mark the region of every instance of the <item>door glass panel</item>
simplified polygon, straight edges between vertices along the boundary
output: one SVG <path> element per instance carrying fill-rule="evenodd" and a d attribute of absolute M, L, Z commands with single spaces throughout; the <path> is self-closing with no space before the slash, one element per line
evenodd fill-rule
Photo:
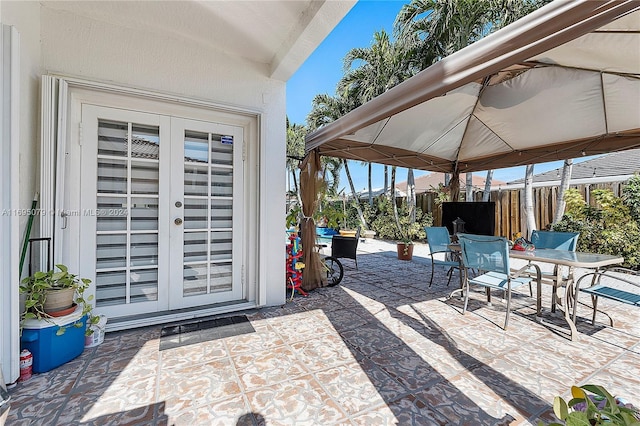
<path fill-rule="evenodd" d="M 194 132 L 187 131 L 185 132 L 184 149 L 185 162 L 191 162 L 208 163 L 208 133 Z"/>
<path fill-rule="evenodd" d="M 157 282 L 158 278 L 157 273 L 157 269 L 138 269 L 130 271 L 130 303 L 137 303 L 157 300 L 158 295 Z"/>
<path fill-rule="evenodd" d="M 111 271 L 107 272 L 96 272 L 96 307 L 123 304 L 126 302 L 126 271 Z"/>
<path fill-rule="evenodd" d="M 184 203 L 184 225 L 185 229 L 207 229 L 208 202 L 206 199 L 193 199 L 185 198 Z"/>
<path fill-rule="evenodd" d="M 97 196 L 97 210 L 94 212 L 87 212 L 87 214 L 94 214 L 95 212 L 97 223 L 97 231 L 126 231 L 127 227 L 128 204 L 126 196 L 118 197 L 107 197 Z"/>
<path fill-rule="evenodd" d="M 126 247 L 127 241 L 126 234 L 105 234 L 101 235 L 97 235 L 96 266 L 99 269 L 113 268 L 125 266 L 126 256 Z"/>
<path fill-rule="evenodd" d="M 207 196 L 208 176 L 207 177 L 208 168 L 205 166 L 194 164 L 185 163 L 184 172 L 184 195 L 188 196 L 190 195 L 203 196 Z"/>
<path fill-rule="evenodd" d="M 232 262 L 226 262 L 224 263 L 211 265 L 210 277 L 211 283 L 211 292 L 216 292 L 227 291 L 231 290 L 232 284 Z"/>
<path fill-rule="evenodd" d="M 212 134 L 211 157 L 211 164 L 217 166 L 233 166 L 233 138 L 230 136 L 225 136 Z"/>
<path fill-rule="evenodd" d="M 98 193 L 117 194 L 127 194 L 127 162 L 118 160 L 100 158 L 98 159 L 97 182 L 97 189 Z"/>
<path fill-rule="evenodd" d="M 208 286 L 207 279 L 207 264 L 197 264 L 193 265 L 184 265 L 183 274 L 183 296 L 189 296 L 202 294 L 206 294 Z"/>
<path fill-rule="evenodd" d="M 141 162 L 131 161 L 131 194 L 158 194 L 159 190 L 159 166 L 158 162 Z"/>
<path fill-rule="evenodd" d="M 211 228 L 232 228 L 233 200 L 211 200 Z"/>
<path fill-rule="evenodd" d="M 211 173 L 211 196 L 231 196 L 233 192 L 233 174 L 232 170 L 226 169 L 218 169 L 212 168 Z"/>
<path fill-rule="evenodd" d="M 211 232 L 210 258 L 212 261 L 231 260 L 232 256 L 232 232 L 224 231 L 220 231 L 216 232 Z"/>
<path fill-rule="evenodd" d="M 139 266 L 158 265 L 158 233 L 151 233 L 149 234 L 132 234 L 130 237 L 130 266 Z"/>
<path fill-rule="evenodd" d="M 135 198 L 131 198 L 131 221 L 130 230 L 158 230 L 158 198 L 141 198 L 137 197 Z"/>
<path fill-rule="evenodd" d="M 138 124 L 132 124 L 132 135 L 131 158 L 141 158 L 159 160 L 159 134 L 157 126 L 146 126 Z"/>
<path fill-rule="evenodd" d="M 207 260 L 207 232 L 189 232 L 184 234 L 184 262 L 205 261 Z"/>
<path fill-rule="evenodd" d="M 126 157 L 128 149 L 127 145 L 128 135 L 128 128 L 127 123 L 119 123 L 100 120 L 98 130 L 98 155 L 113 156 L 119 156 Z"/>

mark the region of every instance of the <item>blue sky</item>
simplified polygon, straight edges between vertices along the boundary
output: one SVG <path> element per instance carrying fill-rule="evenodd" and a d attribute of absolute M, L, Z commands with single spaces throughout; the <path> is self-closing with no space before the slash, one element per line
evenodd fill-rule
<path fill-rule="evenodd" d="M 311 109 L 312 100 L 315 95 L 325 93 L 334 96 L 336 85 L 343 74 L 343 59 L 347 52 L 353 48 L 370 47 L 375 32 L 383 29 L 392 35 L 394 18 L 407 1 L 403 0 L 359 0 L 359 1 L 290 79 L 287 84 L 287 115 L 291 123 L 305 124 L 306 118 Z M 356 162 L 350 161 L 349 167 L 357 191 L 367 188 L 367 169 Z M 495 170 L 492 178 L 506 182 L 524 177 L 525 166 Z M 373 188 L 382 187 L 384 182 L 383 165 L 373 164 Z M 550 162 L 534 166 L 535 174 L 561 167 L 563 162 Z M 406 169 L 397 169 L 397 182 L 406 181 Z M 340 182 L 340 188 L 349 186 L 343 170 Z M 416 177 L 429 172 L 414 171 Z M 485 175 L 484 171 L 476 173 L 480 175 Z"/>

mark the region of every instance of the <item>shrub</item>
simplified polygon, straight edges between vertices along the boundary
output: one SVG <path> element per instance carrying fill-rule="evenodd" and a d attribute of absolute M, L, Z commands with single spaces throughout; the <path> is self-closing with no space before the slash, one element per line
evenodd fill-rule
<path fill-rule="evenodd" d="M 624 204 L 629 210 L 630 214 L 636 222 L 640 223 L 640 174 L 636 173 L 633 177 L 628 180 L 626 184 L 622 190 L 622 199 Z"/>
<path fill-rule="evenodd" d="M 569 189 L 565 194 L 567 209 L 561 221 L 551 227 L 554 231 L 579 232 L 577 251 L 616 255 L 624 257 L 625 261 L 623 265 L 636 270 L 640 265 L 640 228 L 638 222 L 632 217 L 629 207 L 623 203 L 622 199 L 615 196 L 611 190 L 594 190 L 592 196 L 596 202 L 596 206 L 590 206 L 586 204 L 576 189 Z"/>
<path fill-rule="evenodd" d="M 423 239 L 425 238 L 424 226 L 432 226 L 433 219 L 430 213 L 424 213 L 418 208 L 416 212 L 416 221 L 413 223 L 410 222 L 408 203 L 403 199 L 398 208 L 398 213 L 400 225 L 403 231 L 407 235 L 402 235 L 396 224 L 393 212 L 393 206 L 391 202 L 387 197 L 382 196 L 375 199 L 373 207 L 367 205 L 364 210 L 365 218 L 370 226 L 371 230 L 375 231 L 378 238 L 393 240 L 402 240 L 406 237 L 412 240 Z"/>

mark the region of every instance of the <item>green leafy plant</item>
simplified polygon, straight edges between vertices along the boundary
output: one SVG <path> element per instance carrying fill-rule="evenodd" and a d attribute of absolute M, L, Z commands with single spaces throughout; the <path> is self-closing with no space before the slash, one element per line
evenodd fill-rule
<path fill-rule="evenodd" d="M 331 201 L 327 199 L 322 199 L 320 209 L 318 209 L 314 215 L 314 219 L 317 223 L 321 223 L 325 224 L 329 228 L 339 228 L 344 219 L 345 216 L 342 209 L 342 201 Z"/>
<path fill-rule="evenodd" d="M 395 240 L 399 242 L 411 242 L 426 238 L 424 227 L 432 225 L 433 219 L 430 213 L 423 213 L 418 207 L 416 213 L 416 218 L 415 222 L 411 222 L 408 204 L 403 200 L 398 207 L 398 214 L 400 225 L 400 230 L 395 221 L 391 201 L 386 197 L 382 196 L 377 198 L 372 208 L 365 208 L 365 218 L 370 225 L 372 230 L 376 232 L 377 237 L 382 239 Z"/>
<path fill-rule="evenodd" d="M 294 227 L 299 227 L 299 218 L 302 213 L 301 208 L 299 204 L 295 203 L 290 208 L 287 214 L 286 219 L 286 225 L 287 229 Z"/>
<path fill-rule="evenodd" d="M 624 266 L 633 269 L 640 267 L 640 227 L 638 222 L 632 217 L 630 209 L 624 202 L 622 198 L 615 196 L 611 190 L 593 190 L 592 195 L 595 205 L 588 205 L 576 189 L 570 189 L 565 192 L 566 210 L 561 221 L 552 226 L 553 231 L 580 232 L 577 249 L 579 251 L 615 255 L 625 257 Z"/>
<path fill-rule="evenodd" d="M 560 425 L 573 426 L 607 425 L 616 426 L 640 426 L 640 412 L 633 406 L 625 403 L 619 398 L 614 398 L 604 387 L 596 385 L 585 385 L 579 387 L 571 386 L 572 399 L 568 402 L 559 396 L 555 397 L 553 407 L 555 415 L 565 423 L 551 423 L 547 426 L 556 426 Z"/>
<path fill-rule="evenodd" d="M 622 200 L 624 204 L 629 210 L 630 214 L 636 222 L 640 223 L 640 174 L 636 173 L 635 175 L 628 180 L 622 190 Z"/>
<path fill-rule="evenodd" d="M 85 297 L 84 293 L 89 287 L 91 280 L 84 278 L 80 278 L 75 274 L 70 273 L 65 265 L 57 263 L 56 267 L 59 271 L 52 270 L 48 271 L 39 271 L 30 276 L 23 279 L 19 288 L 20 293 L 25 295 L 25 304 L 23 312 L 21 314 L 21 325 L 28 319 L 32 319 L 50 321 L 53 317 L 46 312 L 44 307 L 48 294 L 52 291 L 70 288 L 75 290 L 74 301 L 77 305 L 82 307 L 82 315 L 88 315 L 87 327 L 85 333 L 86 335 L 90 335 L 94 332 L 88 326 L 99 323 L 100 317 L 93 314 L 91 301 L 94 296 Z M 56 335 L 61 335 L 66 331 L 66 327 L 59 327 Z M 75 322 L 74 327 L 82 327 L 82 324 Z"/>

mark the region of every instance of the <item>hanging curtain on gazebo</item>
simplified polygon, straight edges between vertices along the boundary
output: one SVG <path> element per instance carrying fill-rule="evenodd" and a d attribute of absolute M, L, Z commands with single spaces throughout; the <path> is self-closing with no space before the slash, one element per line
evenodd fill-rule
<path fill-rule="evenodd" d="M 305 265 L 302 280 L 302 289 L 306 291 L 310 291 L 323 286 L 319 254 L 314 249 L 316 242 L 316 231 L 313 216 L 319 204 L 319 193 L 324 182 L 322 178 L 320 156 L 316 149 L 309 152 L 300 165 L 300 185 L 301 193 L 303 218 L 301 222 L 301 226 L 303 254 L 303 261 Z"/>

